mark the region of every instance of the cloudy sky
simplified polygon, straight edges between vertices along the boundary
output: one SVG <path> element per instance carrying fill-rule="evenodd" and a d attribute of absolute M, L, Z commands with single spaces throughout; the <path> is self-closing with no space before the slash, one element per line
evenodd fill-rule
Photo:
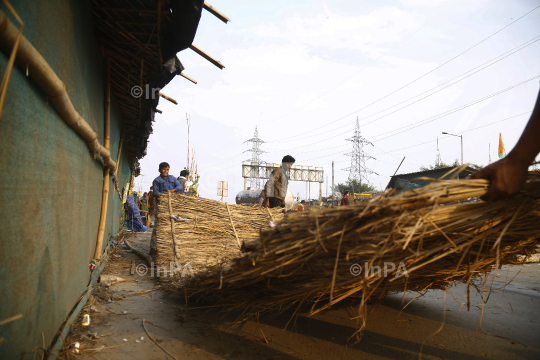
<path fill-rule="evenodd" d="M 363 136 L 374 144 L 364 150 L 376 159 L 367 161 L 366 166 L 376 173 L 367 177 L 377 189 L 385 187 L 402 158 L 407 157 L 398 173 L 417 172 L 420 166 L 434 164 L 437 152 L 437 137 L 442 160 L 448 163 L 460 158 L 460 139 L 440 133 L 463 134 L 464 162 L 486 165 L 490 156 L 496 161 L 499 131 L 508 153 L 517 142 L 536 100 L 540 83 L 540 0 L 457 1 L 428 0 L 378 1 L 250 1 L 212 0 L 211 4 L 233 19 L 226 25 L 204 9 L 194 43 L 226 66 L 222 71 L 189 49 L 177 54 L 186 69 L 184 73 L 199 81 L 196 85 L 178 76 L 162 91 L 180 102 L 176 106 L 161 99 L 159 106 L 163 114 L 157 114 L 146 157 L 141 160 L 142 174 L 135 182 L 146 191 L 157 174 L 158 164 L 163 161 L 171 163 L 171 174 L 177 175 L 186 165 L 187 141 L 186 113 L 191 117 L 190 146 L 195 152 L 201 181 L 200 196 L 216 199 L 217 180 L 229 181 L 229 203 L 245 184 L 241 175 L 241 162 L 250 159 L 248 139 L 252 138 L 256 126 L 263 141 L 261 160 L 277 164 L 285 154 L 295 156 L 298 165 L 323 167 L 331 183 L 331 163 L 335 161 L 335 182 L 344 182 L 349 176 L 350 157 L 344 155 L 352 150 L 352 143 L 344 140 L 352 136 L 358 117 Z M 306 198 L 306 183 L 291 182 L 290 187 L 294 194 Z M 318 183 L 311 183 L 311 198 L 318 197 Z M 322 187 L 325 197 L 326 181 Z"/>

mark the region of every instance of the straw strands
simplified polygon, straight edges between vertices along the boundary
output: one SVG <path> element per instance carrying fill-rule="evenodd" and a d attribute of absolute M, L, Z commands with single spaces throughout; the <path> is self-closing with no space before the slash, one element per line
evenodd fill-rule
<path fill-rule="evenodd" d="M 158 252 L 156 259 L 157 265 L 170 269 L 170 263 L 190 264 L 192 270 L 196 274 L 212 266 L 229 264 L 230 260 L 243 256 L 240 247 L 242 242 L 258 238 L 260 231 L 268 228 L 273 216 L 276 220 L 282 219 L 281 209 L 269 209 L 258 206 L 230 205 L 216 201 L 202 198 L 186 196 L 174 193 L 167 193 L 159 196 L 159 200 L 156 225 L 157 248 Z M 172 219 L 171 214 L 182 221 Z"/>
<path fill-rule="evenodd" d="M 430 288 L 445 288 L 458 280 L 471 285 L 476 279 L 503 264 L 518 263 L 518 255 L 528 255 L 540 251 L 540 175 L 532 175 L 526 189 L 512 199 L 494 203 L 476 202 L 442 205 L 448 203 L 484 195 L 488 187 L 487 180 L 436 180 L 422 188 L 399 194 L 388 193 L 365 204 L 291 215 L 275 227 L 262 232 L 260 238 L 244 245 L 253 252 L 242 258 L 237 258 L 231 266 L 215 267 L 212 272 L 199 275 L 187 285 L 186 293 L 228 309 L 251 309 L 255 312 L 281 311 L 308 303 L 311 308 L 310 314 L 314 314 L 350 297 L 360 300 L 359 312 L 360 330 L 365 324 L 367 298 L 381 298 L 390 292 L 419 291 Z"/>

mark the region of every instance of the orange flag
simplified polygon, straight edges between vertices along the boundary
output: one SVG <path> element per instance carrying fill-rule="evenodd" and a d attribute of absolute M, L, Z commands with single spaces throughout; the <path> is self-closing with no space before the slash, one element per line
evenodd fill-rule
<path fill-rule="evenodd" d="M 503 158 L 505 155 L 504 145 L 502 139 L 501 132 L 499 135 L 499 141 L 498 156 L 499 158 Z"/>

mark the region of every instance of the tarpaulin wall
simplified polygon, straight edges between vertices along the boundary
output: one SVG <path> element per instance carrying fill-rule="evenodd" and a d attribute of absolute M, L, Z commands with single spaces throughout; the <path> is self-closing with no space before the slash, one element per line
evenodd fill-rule
<path fill-rule="evenodd" d="M 100 214 L 103 179 L 103 166 L 100 158 L 94 159 L 84 139 L 62 120 L 42 89 L 20 68 L 16 66 L 11 76 L 0 125 L 0 321 L 21 313 L 23 318 L 0 327 L 0 359 L 17 358 L 32 358 L 37 346 L 42 346 L 42 332 L 47 347 L 67 315 L 86 288 L 89 277 L 89 263 L 93 256 L 96 244 Z M 99 141 L 103 144 L 104 124 L 104 60 L 100 48 L 93 35 L 91 1 L 58 1 L 11 0 L 12 4 L 25 23 L 24 35 L 41 54 L 64 83 L 75 108 L 98 134 Z M 119 231 L 122 205 L 111 180 L 104 248 L 109 237 Z M 122 122 L 119 108 L 113 96 L 111 106 L 111 152 L 113 160 L 117 158 Z M 130 169 L 127 159 L 123 157 L 117 164 L 120 190 L 129 181 Z M 8 56 L 0 52 L 0 68 L 3 76 L 6 68 Z M 18 23 L 2 3 L 0 7 L 18 27 Z"/>

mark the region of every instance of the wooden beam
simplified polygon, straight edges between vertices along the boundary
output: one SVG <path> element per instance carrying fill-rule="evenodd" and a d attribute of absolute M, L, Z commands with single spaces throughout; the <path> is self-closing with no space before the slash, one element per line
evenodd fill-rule
<path fill-rule="evenodd" d="M 197 81 L 186 75 L 182 73 L 180 73 L 181 76 L 187 79 L 195 84 L 197 84 Z"/>
<path fill-rule="evenodd" d="M 152 22 L 141 22 L 131 21 L 127 21 L 109 20 L 101 19 L 98 21 L 108 22 L 106 23 L 123 24 L 135 25 L 146 26 L 153 26 L 156 24 Z"/>
<path fill-rule="evenodd" d="M 124 33 L 132 35 L 145 35 L 151 37 L 157 37 L 157 34 L 149 32 L 142 32 L 126 30 L 122 30 L 114 29 L 115 32 Z"/>
<path fill-rule="evenodd" d="M 137 99 L 128 96 L 119 91 L 115 91 L 114 93 L 116 97 L 117 97 L 124 100 L 128 101 L 132 103 L 136 103 L 138 102 Z"/>
<path fill-rule="evenodd" d="M 93 6 L 93 9 L 103 10 L 112 11 L 127 11 L 131 12 L 150 13 L 156 13 L 159 11 L 156 9 L 149 9 L 129 8 L 123 8 L 109 7 L 101 6 L 103 7 L 97 6 Z M 171 12 L 167 9 L 165 9 L 161 12 L 164 13 L 168 14 Z"/>
<path fill-rule="evenodd" d="M 216 66 L 221 69 L 225 68 L 225 67 L 222 63 L 217 60 L 213 58 L 205 52 L 197 47 L 197 46 L 192 44 L 189 47 L 198 54 L 203 57 Z"/>
<path fill-rule="evenodd" d="M 161 92 L 157 93 L 163 98 L 171 102 L 176 105 L 178 105 L 177 101 L 174 99 L 166 95 Z"/>
<path fill-rule="evenodd" d="M 158 0 L 158 11 L 157 28 L 158 48 L 160 70 L 162 70 L 163 66 L 163 61 L 162 57 L 161 44 L 160 40 L 161 38 L 160 33 L 161 35 L 161 23 L 162 5 L 162 1 Z"/>
<path fill-rule="evenodd" d="M 128 65 L 130 65 L 131 61 L 131 60 L 124 56 L 123 56 L 120 54 L 107 48 L 105 48 L 105 55 L 115 59 L 123 62 Z"/>
<path fill-rule="evenodd" d="M 205 1 L 203 7 L 205 9 L 211 13 L 225 23 L 227 23 L 232 20 L 224 14 Z"/>

